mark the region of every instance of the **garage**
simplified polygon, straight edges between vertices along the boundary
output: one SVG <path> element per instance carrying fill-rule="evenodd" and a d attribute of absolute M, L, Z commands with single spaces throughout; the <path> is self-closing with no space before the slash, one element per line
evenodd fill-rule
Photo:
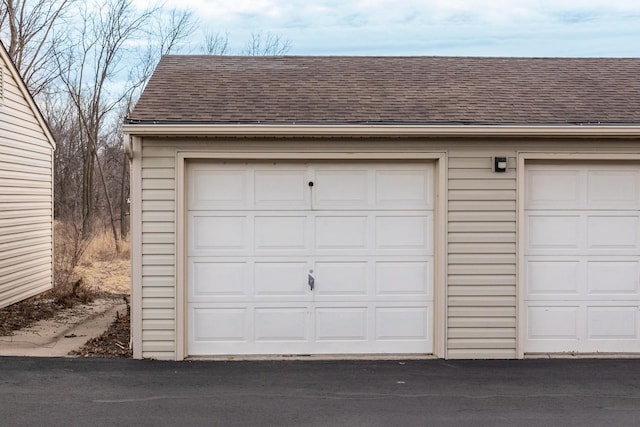
<path fill-rule="evenodd" d="M 570 352 L 589 353 L 640 352 L 639 320 L 640 298 L 640 164 L 624 162 L 611 163 L 591 162 L 587 163 L 552 163 L 528 164 L 525 173 L 525 231 L 524 270 L 525 274 L 523 314 L 525 318 L 524 352 Z"/>
<path fill-rule="evenodd" d="M 335 355 L 357 358 L 361 355 L 427 355 L 447 359 L 510 359 L 549 354 L 640 353 L 640 217 L 640 116 L 638 108 L 640 60 L 625 58 L 259 57 L 164 55 L 123 127 L 126 151 L 131 161 L 132 345 L 135 358 L 170 360 L 217 356 L 227 359 L 258 356 Z"/>
<path fill-rule="evenodd" d="M 434 212 L 434 166 L 432 162 L 242 162 L 190 161 L 187 165 L 187 297 L 187 354 L 191 356 L 220 355 L 406 354 L 433 352 Z"/>

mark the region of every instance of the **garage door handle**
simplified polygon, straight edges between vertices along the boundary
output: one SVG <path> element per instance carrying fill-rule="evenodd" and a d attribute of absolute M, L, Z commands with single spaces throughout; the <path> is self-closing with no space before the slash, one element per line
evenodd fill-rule
<path fill-rule="evenodd" d="M 315 286 L 315 280 L 311 273 L 309 273 L 308 276 L 308 284 L 311 291 L 313 291 Z"/>

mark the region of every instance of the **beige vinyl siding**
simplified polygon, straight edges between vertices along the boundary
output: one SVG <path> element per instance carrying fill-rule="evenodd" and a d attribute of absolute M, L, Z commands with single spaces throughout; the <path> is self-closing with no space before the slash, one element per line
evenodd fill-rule
<path fill-rule="evenodd" d="M 143 358 L 164 359 L 175 359 L 176 341 L 175 296 L 176 292 L 175 237 L 175 147 L 143 147 L 142 176 L 142 254 L 142 319 L 141 323 L 143 344 L 141 354 Z"/>
<path fill-rule="evenodd" d="M 53 152 L 52 147 L 34 111 L 26 100 L 18 82 L 14 80 L 6 64 L 3 63 L 4 85 L 3 103 L 0 107 L 0 307 L 4 307 L 51 288 L 52 284 L 53 234 L 52 226 L 53 204 Z"/>
<path fill-rule="evenodd" d="M 492 151 L 453 151 L 449 152 L 448 209 L 448 283 L 447 354 L 449 358 L 516 358 L 516 189 L 515 152 Z M 494 173 L 492 159 L 493 155 L 508 155 L 508 171 L 504 173 Z"/>

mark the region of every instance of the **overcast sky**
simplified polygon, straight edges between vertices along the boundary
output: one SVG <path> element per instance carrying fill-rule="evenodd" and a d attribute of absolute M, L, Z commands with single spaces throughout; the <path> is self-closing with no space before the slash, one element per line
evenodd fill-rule
<path fill-rule="evenodd" d="M 213 32 L 228 33 L 233 53 L 238 53 L 252 32 L 270 32 L 292 42 L 289 54 L 304 55 L 451 55 L 474 56 L 525 56 L 640 57 L 640 0 L 308 0 L 165 0 L 168 7 L 189 7 L 198 18 L 200 27 Z M 188 50 L 195 54 L 202 39 L 202 33 L 195 33 Z"/>

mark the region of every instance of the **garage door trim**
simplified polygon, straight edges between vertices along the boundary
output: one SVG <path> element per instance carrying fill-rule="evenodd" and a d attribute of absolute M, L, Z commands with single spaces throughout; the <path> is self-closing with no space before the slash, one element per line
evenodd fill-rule
<path fill-rule="evenodd" d="M 520 152 L 516 154 L 518 158 L 517 169 L 517 200 L 518 212 L 517 219 L 518 223 L 517 230 L 517 247 L 518 255 L 516 259 L 517 264 L 516 311 L 517 316 L 516 331 L 517 341 L 516 355 L 521 359 L 525 357 L 526 322 L 525 285 L 525 266 L 524 257 L 526 250 L 526 223 L 525 219 L 526 183 L 526 172 L 525 168 L 527 164 L 535 161 L 554 160 L 575 163 L 587 161 L 608 162 L 622 161 L 627 162 L 640 161 L 640 153 L 588 153 L 534 152 Z"/>
<path fill-rule="evenodd" d="M 176 360 L 182 360 L 188 356 L 187 339 L 187 230 L 186 200 L 187 194 L 187 161 L 192 160 L 240 160 L 245 161 L 268 160 L 280 161 L 287 160 L 312 161 L 334 160 L 345 161 L 389 160 L 434 161 L 435 196 L 434 211 L 434 324 L 433 336 L 434 355 L 445 358 L 446 304 L 446 217 L 445 213 L 446 175 L 446 153 L 405 152 L 401 153 L 374 152 L 350 153 L 331 152 L 315 153 L 302 153 L 280 152 L 264 153 L 228 152 L 222 153 L 199 151 L 178 151 L 176 157 L 176 250 L 176 311 L 175 315 L 176 327 Z"/>

